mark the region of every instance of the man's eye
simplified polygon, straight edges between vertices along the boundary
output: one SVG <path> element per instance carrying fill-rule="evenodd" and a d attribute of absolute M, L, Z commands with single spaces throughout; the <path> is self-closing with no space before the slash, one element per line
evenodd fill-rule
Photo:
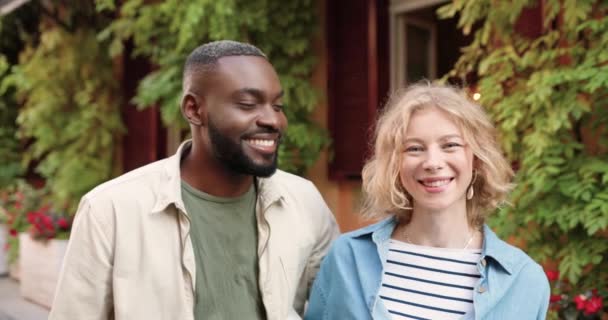
<path fill-rule="evenodd" d="M 255 107 L 256 104 L 251 102 L 238 102 L 237 104 L 241 107 L 249 109 Z"/>

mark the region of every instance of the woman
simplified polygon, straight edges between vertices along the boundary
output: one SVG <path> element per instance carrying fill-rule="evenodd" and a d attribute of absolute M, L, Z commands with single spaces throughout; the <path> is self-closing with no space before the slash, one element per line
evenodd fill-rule
<path fill-rule="evenodd" d="M 496 209 L 511 188 L 512 170 L 502 155 L 495 138 L 495 131 L 481 107 L 468 100 L 464 94 L 453 88 L 429 84 L 412 86 L 403 93 L 394 96 L 378 120 L 375 135 L 374 154 L 362 170 L 363 186 L 366 197 L 362 212 L 369 218 L 386 218 L 378 223 L 341 236 L 333 245 L 321 268 L 313 287 L 305 319 L 545 319 L 550 291 L 547 279 L 541 267 L 520 250 L 500 240 L 484 223 L 486 215 Z"/>

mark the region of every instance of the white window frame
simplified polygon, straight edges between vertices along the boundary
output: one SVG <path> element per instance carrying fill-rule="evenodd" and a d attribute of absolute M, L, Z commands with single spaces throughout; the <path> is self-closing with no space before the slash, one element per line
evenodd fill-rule
<path fill-rule="evenodd" d="M 436 77 L 436 58 L 437 54 L 436 41 L 436 28 L 435 24 L 409 17 L 406 18 L 406 13 L 446 2 L 450 0 L 391 0 L 389 9 L 390 23 L 389 31 L 390 33 L 390 82 L 391 92 L 408 85 L 405 76 L 407 73 L 407 55 L 406 46 L 407 36 L 405 31 L 408 24 L 416 26 L 428 30 L 431 37 L 428 50 L 429 53 L 428 62 L 429 77 L 432 79 Z"/>

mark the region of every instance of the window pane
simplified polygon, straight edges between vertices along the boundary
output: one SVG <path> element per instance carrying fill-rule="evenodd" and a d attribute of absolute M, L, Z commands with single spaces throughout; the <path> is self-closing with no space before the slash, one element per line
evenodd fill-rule
<path fill-rule="evenodd" d="M 429 50 L 430 46 L 431 35 L 430 30 L 410 24 L 406 24 L 406 47 L 407 59 L 405 68 L 407 71 L 405 77 L 407 83 L 411 83 L 416 82 L 422 79 L 429 79 L 430 75 L 429 64 L 430 54 Z"/>

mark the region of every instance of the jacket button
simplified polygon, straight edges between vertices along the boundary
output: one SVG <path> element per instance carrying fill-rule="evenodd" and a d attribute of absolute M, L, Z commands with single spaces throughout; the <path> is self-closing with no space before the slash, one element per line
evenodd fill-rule
<path fill-rule="evenodd" d="M 486 288 L 482 286 L 481 285 L 478 289 L 479 294 L 480 293 L 484 293 L 486 290 Z"/>
<path fill-rule="evenodd" d="M 480 261 L 481 265 L 484 267 L 486 267 L 487 263 L 485 259 L 486 258 L 482 258 Z"/>

